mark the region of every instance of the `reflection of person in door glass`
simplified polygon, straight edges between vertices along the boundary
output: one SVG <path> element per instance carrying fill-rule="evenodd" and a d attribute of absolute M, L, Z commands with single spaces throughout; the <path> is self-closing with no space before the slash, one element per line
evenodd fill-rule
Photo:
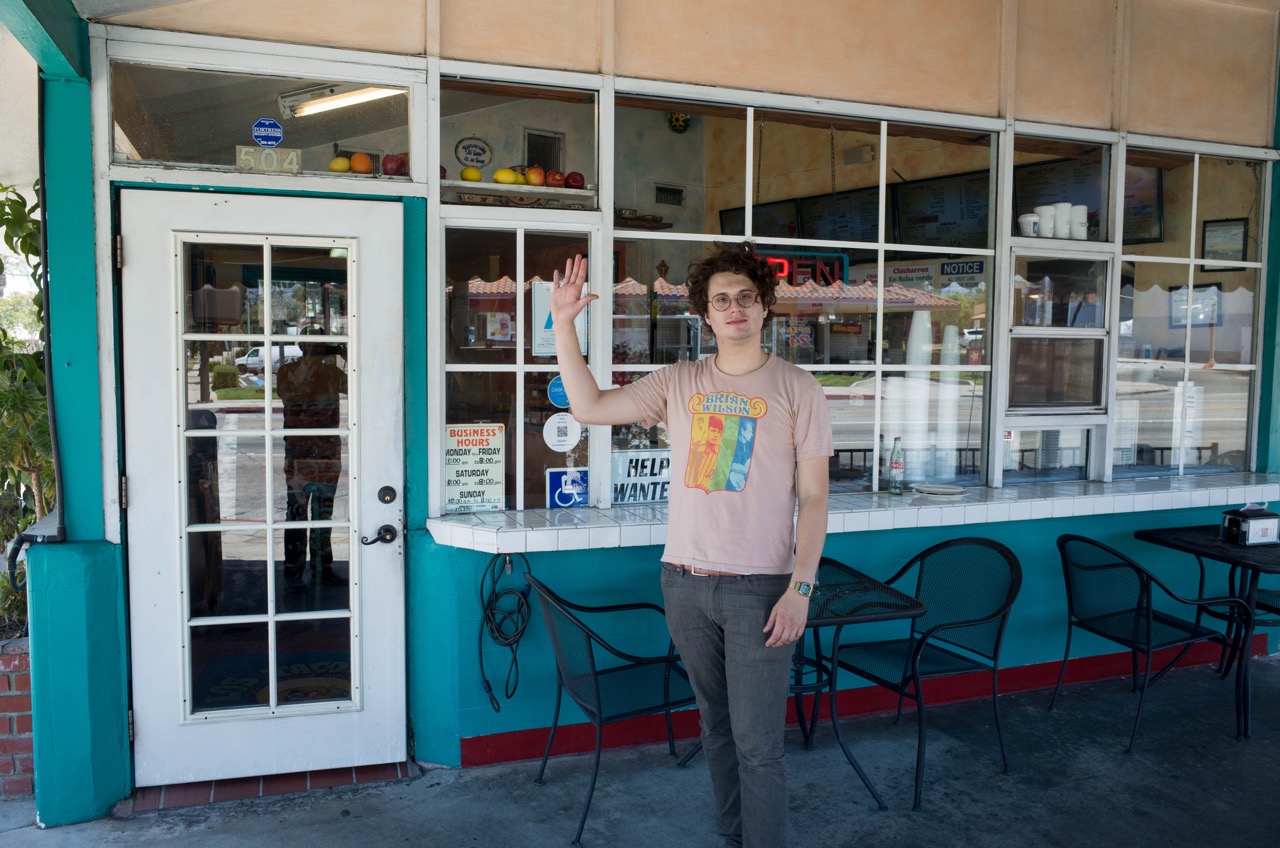
<path fill-rule="evenodd" d="M 288 430 L 337 428 L 340 422 L 339 399 L 347 390 L 347 375 L 335 362 L 327 343 L 302 342 L 303 357 L 280 367 L 277 379 L 278 392 L 283 402 L 284 429 Z M 312 434 L 285 436 L 284 474 L 287 488 L 286 515 L 287 521 L 323 521 L 332 518 L 336 488 L 342 469 L 341 436 Z M 284 530 L 285 578 L 289 592 L 305 591 L 304 577 L 308 564 L 319 581 L 332 585 L 345 585 L 348 579 L 334 571 L 330 528 L 294 529 Z"/>

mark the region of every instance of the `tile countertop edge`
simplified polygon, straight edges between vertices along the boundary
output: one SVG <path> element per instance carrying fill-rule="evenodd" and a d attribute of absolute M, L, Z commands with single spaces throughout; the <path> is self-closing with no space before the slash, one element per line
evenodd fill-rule
<path fill-rule="evenodd" d="M 1280 501 L 1280 474 L 1238 473 L 1200 477 L 1179 477 L 1126 480 L 1109 484 L 1085 482 L 1028 484 L 997 489 L 973 488 L 961 497 L 874 494 L 834 495 L 828 513 L 828 533 L 920 526 L 955 526 L 1046 518 L 1146 512 L 1212 506 Z M 428 519 L 425 527 L 438 544 L 490 553 L 507 553 L 646 546 L 665 542 L 666 521 L 636 513 L 635 509 L 614 508 L 469 514 Z"/>

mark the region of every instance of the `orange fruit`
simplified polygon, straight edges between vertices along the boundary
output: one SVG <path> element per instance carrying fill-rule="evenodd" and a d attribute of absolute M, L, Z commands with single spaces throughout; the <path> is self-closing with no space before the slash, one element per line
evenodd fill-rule
<path fill-rule="evenodd" d="M 357 152 L 350 157 L 350 169 L 352 173 L 371 174 L 373 169 L 373 162 L 371 157 L 367 153 Z"/>

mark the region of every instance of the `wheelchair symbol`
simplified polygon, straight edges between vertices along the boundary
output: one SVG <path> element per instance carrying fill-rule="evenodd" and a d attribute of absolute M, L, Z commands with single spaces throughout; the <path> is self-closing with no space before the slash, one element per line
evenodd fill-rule
<path fill-rule="evenodd" d="M 563 508 L 583 504 L 586 498 L 587 484 L 582 474 L 577 471 L 569 471 L 561 478 L 559 487 L 553 495 L 556 505 Z"/>

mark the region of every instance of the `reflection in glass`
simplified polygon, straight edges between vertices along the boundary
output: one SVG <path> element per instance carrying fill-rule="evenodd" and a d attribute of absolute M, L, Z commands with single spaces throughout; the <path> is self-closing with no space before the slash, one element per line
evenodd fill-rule
<path fill-rule="evenodd" d="M 995 180 L 991 178 L 993 136 L 984 133 L 890 123 L 888 130 L 888 165 L 891 174 L 899 178 L 890 188 L 894 233 L 886 240 L 903 244 L 946 247 L 990 249 L 994 247 L 993 208 Z"/>
<path fill-rule="evenodd" d="M 990 257 L 962 257 L 943 259 L 919 253 L 885 265 L 883 344 L 881 346 L 884 364 L 931 365 L 981 365 L 985 358 L 984 331 L 988 285 L 992 264 Z M 852 287 L 851 293 L 866 302 L 867 320 L 861 323 L 869 328 L 867 335 L 874 337 L 875 301 L 877 294 L 874 268 L 868 270 L 863 282 Z M 868 362 L 874 359 L 874 346 L 865 350 Z"/>
<path fill-rule="evenodd" d="M 261 289 L 255 271 L 261 269 L 263 262 L 263 246 L 254 244 L 246 245 L 183 242 L 183 254 L 185 290 L 184 295 L 184 331 L 190 333 L 246 334 L 263 332 Z"/>
<path fill-rule="evenodd" d="M 979 372 L 952 372 L 907 371 L 883 376 L 881 383 L 882 411 L 881 426 L 876 445 L 882 470 L 888 460 L 888 452 L 895 438 L 901 437 L 905 454 L 907 484 L 934 483 L 974 485 L 979 482 L 982 443 L 983 397 L 986 374 Z M 868 451 L 871 446 L 870 413 L 875 401 L 873 380 L 852 385 L 848 409 L 828 392 L 834 426 L 838 417 L 849 422 L 848 426 L 866 419 L 865 435 L 858 446 Z M 884 489 L 888 484 L 882 472 L 880 484 Z"/>
<path fill-rule="evenodd" d="M 1013 327 L 1059 327 L 1079 329 L 1097 329 L 1105 326 L 1105 305 L 1107 301 L 1107 260 L 1046 258 L 1017 256 L 1015 260 L 1011 303 Z"/>
<path fill-rule="evenodd" d="M 265 508 L 261 494 L 266 484 L 264 448 L 265 444 L 263 437 L 222 437 L 189 435 L 186 441 L 188 465 L 187 486 L 188 509 L 187 522 L 192 525 L 215 524 L 228 521 L 265 521 Z"/>
<path fill-rule="evenodd" d="M 189 609 L 192 617 L 264 614 L 267 610 L 266 577 L 266 533 L 261 531 L 189 531 L 188 536 L 188 567 Z"/>
<path fill-rule="evenodd" d="M 350 543 L 351 527 L 347 526 L 334 527 L 288 528 L 276 531 L 273 544 L 276 609 L 278 613 L 346 610 L 350 608 Z"/>
<path fill-rule="evenodd" d="M 218 341 L 185 341 L 186 395 L 188 428 L 195 429 L 248 430 L 264 428 L 264 391 L 261 370 L 251 371 L 244 364 L 249 353 L 260 363 L 263 340 L 248 342 Z"/>
<path fill-rule="evenodd" d="M 1199 246 L 1199 258 L 1219 257 L 1233 261 L 1258 261 L 1260 215 L 1263 207 L 1262 197 L 1263 183 L 1266 170 L 1264 162 L 1244 159 L 1225 159 L 1201 155 L 1199 163 L 1195 237 Z M 1216 225 L 1206 229 L 1206 222 Z"/>
<path fill-rule="evenodd" d="M 588 252 L 588 236 L 584 233 L 550 233 L 526 232 L 524 239 L 524 264 L 525 284 L 523 361 L 542 364 L 555 364 L 554 339 L 546 325 L 550 312 L 550 286 L 556 272 L 563 274 L 567 261 L 578 255 L 586 256 Z M 538 326 L 534 325 L 535 317 L 542 320 Z M 514 339 L 514 326 L 510 330 Z"/>
<path fill-rule="evenodd" d="M 270 694 L 267 623 L 237 623 L 190 627 L 191 679 L 192 690 L 190 700 L 192 714 L 245 707 L 270 705 Z"/>
<path fill-rule="evenodd" d="M 1230 272 L 1209 272 L 1197 268 L 1189 304 L 1185 287 L 1173 291 L 1174 316 L 1172 324 L 1190 325 L 1190 357 L 1193 364 L 1249 365 L 1254 361 L 1253 349 L 1255 340 L 1254 324 L 1257 301 L 1258 270 L 1242 269 Z M 1185 303 L 1186 310 L 1177 309 Z"/>
<path fill-rule="evenodd" d="M 507 364 L 515 363 L 516 277 L 516 233 L 450 228 L 445 235 L 446 358 L 448 363 Z"/>
<path fill-rule="evenodd" d="M 504 473 L 503 508 L 515 509 L 516 501 L 515 475 L 516 469 L 515 435 L 518 430 L 515 420 L 516 374 L 499 372 L 476 373 L 448 372 L 446 383 L 446 424 L 472 425 L 495 424 L 503 425 L 502 457 Z M 446 510 L 452 512 L 471 511 L 472 507 L 459 503 L 450 491 L 446 491 Z M 541 438 L 541 425 L 531 425 L 537 432 Z"/>
<path fill-rule="evenodd" d="M 1009 406 L 1040 406 L 1099 405 L 1101 401 L 1103 341 L 1094 339 L 1040 338 L 1015 337 L 1011 341 Z"/>
<path fill-rule="evenodd" d="M 352 690 L 350 619 L 340 618 L 279 622 L 276 626 L 278 660 L 277 671 L 277 697 L 279 705 L 352 700 Z"/>
<path fill-rule="evenodd" d="M 387 177 L 399 174 L 383 173 L 380 151 L 408 151 L 408 99 L 405 89 L 344 83 L 336 80 L 278 77 L 117 63 L 111 65 L 112 119 L 114 123 L 114 161 L 135 164 L 184 163 L 261 172 L 302 172 L 335 177 L 328 167 L 337 149 L 347 154 L 363 150 L 371 155 L 372 173 Z M 372 87 L 385 96 L 307 115 L 295 105 L 333 92 L 369 91 Z M 281 122 L 285 141 L 278 149 L 260 148 L 249 137 L 248 128 L 264 116 Z M 366 146 L 369 137 L 378 138 L 376 149 Z M 238 154 L 238 147 L 250 148 L 248 154 Z"/>
<path fill-rule="evenodd" d="M 1128 254 L 1190 258 L 1193 223 L 1192 205 L 1195 159 L 1193 154 L 1128 147 L 1126 153 L 1126 173 L 1124 206 L 1123 251 Z M 1202 178 L 1199 190 L 1213 192 L 1212 188 L 1205 186 Z"/>
<path fill-rule="evenodd" d="M 556 425 L 552 417 L 567 411 L 556 407 L 547 400 L 547 387 L 554 374 L 547 372 L 525 374 L 525 440 L 524 509 L 549 508 L 557 506 L 575 505 L 582 500 L 583 493 L 564 491 L 557 504 L 556 493 L 547 489 L 553 478 L 548 475 L 548 469 L 588 469 L 589 429 L 571 421 L 564 421 L 565 434 L 580 430 L 580 438 L 565 450 L 558 449 L 563 443 L 553 439 L 554 448 L 545 436 L 543 428 Z M 569 475 L 557 475 L 553 477 L 565 487 L 577 484 Z M 572 493 L 581 497 L 568 497 Z"/>
<path fill-rule="evenodd" d="M 744 108 L 705 104 L 662 101 L 619 95 L 616 100 L 615 135 L 615 227 L 624 230 L 671 230 L 682 233 L 719 233 L 727 209 L 740 214 L 745 202 L 744 186 L 746 125 Z"/>
<path fill-rule="evenodd" d="M 1067 429 L 1013 430 L 1006 441 L 1003 480 L 1010 484 L 1034 482 L 1084 480 L 1088 466 L 1089 430 L 1082 428 Z"/>

